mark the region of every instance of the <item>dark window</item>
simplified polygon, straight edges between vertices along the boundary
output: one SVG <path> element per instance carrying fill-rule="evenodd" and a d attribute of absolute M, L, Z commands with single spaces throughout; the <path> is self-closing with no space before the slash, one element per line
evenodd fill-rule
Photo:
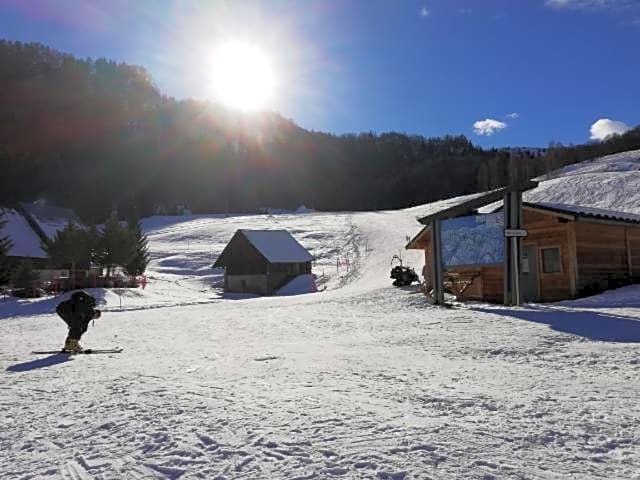
<path fill-rule="evenodd" d="M 554 273 L 561 272 L 560 248 L 546 248 L 541 250 L 542 254 L 543 272 L 546 273 Z"/>

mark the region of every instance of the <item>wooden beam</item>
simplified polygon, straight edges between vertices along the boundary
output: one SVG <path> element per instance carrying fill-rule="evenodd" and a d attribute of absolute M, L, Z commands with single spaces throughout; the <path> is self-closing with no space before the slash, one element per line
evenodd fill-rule
<path fill-rule="evenodd" d="M 640 228 L 640 223 L 631 222 L 622 220 L 608 219 L 602 219 L 590 217 L 585 217 L 577 216 L 576 221 L 587 223 L 593 223 L 609 225 L 623 226 L 631 228 Z"/>
<path fill-rule="evenodd" d="M 538 208 L 534 206 L 526 204 L 523 205 L 523 209 L 531 211 L 545 215 L 548 215 L 569 220 L 575 220 L 576 215 L 569 214 L 542 208 Z"/>
<path fill-rule="evenodd" d="M 575 222 L 569 222 L 565 224 L 568 243 L 568 249 L 567 251 L 569 267 L 569 279 L 570 295 L 573 297 L 577 296 L 578 275 L 577 252 L 576 241 Z"/>
<path fill-rule="evenodd" d="M 433 220 L 438 219 L 443 220 L 471 214 L 479 208 L 498 201 L 504 197 L 507 192 L 520 192 L 532 189 L 538 186 L 538 182 L 532 181 L 528 181 L 523 184 L 505 187 L 490 191 L 478 196 L 462 202 L 458 204 L 422 218 L 417 221 L 425 225 L 430 224 Z"/>

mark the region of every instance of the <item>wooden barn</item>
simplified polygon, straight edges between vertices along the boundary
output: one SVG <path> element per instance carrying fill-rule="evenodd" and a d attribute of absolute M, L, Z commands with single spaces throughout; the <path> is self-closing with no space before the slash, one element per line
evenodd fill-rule
<path fill-rule="evenodd" d="M 225 269 L 224 282 L 224 292 L 243 293 L 252 293 L 262 295 L 271 295 L 290 281 L 299 276 L 311 273 L 311 264 L 313 257 L 305 248 L 300 245 L 290 233 L 285 230 L 249 230 L 241 229 L 236 232 L 214 264 L 214 268 L 220 267 Z"/>
<path fill-rule="evenodd" d="M 640 281 L 640 215 L 565 204 L 533 203 L 521 203 L 519 229 L 514 231 L 505 230 L 502 207 L 485 210 L 484 214 L 478 213 L 478 207 L 495 201 L 503 191 L 470 200 L 420 219 L 425 226 L 409 243 L 405 248 L 424 250 L 427 269 L 427 290 L 433 288 L 435 281 L 433 274 L 437 261 L 434 257 L 433 225 L 438 223 L 440 227 L 442 275 L 444 288 L 462 300 L 505 302 L 505 275 L 509 275 L 509 267 L 504 250 L 510 239 L 504 234 L 518 236 L 518 301 L 553 301 L 583 296 Z"/>

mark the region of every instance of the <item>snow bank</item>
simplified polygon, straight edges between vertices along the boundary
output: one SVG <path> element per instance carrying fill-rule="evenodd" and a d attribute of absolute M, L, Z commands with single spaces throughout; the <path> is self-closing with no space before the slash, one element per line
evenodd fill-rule
<path fill-rule="evenodd" d="M 288 283 L 279 289 L 276 293 L 277 296 L 297 295 L 317 292 L 317 289 L 315 281 L 315 276 L 312 274 L 298 275 Z"/>

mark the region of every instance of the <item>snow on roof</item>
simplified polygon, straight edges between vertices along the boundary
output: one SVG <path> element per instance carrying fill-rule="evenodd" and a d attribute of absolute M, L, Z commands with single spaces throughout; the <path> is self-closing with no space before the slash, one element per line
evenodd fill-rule
<path fill-rule="evenodd" d="M 0 237 L 8 237 L 12 244 L 9 250 L 8 256 L 40 258 L 48 258 L 42 247 L 40 239 L 23 216 L 13 209 L 0 209 L 5 214 L 0 216 L 0 220 L 6 220 L 4 228 L 0 229 Z"/>
<path fill-rule="evenodd" d="M 29 214 L 42 230 L 49 240 L 54 238 L 57 232 L 65 228 L 70 222 L 80 226 L 84 226 L 80 219 L 73 210 L 61 207 L 44 204 L 40 202 L 33 202 L 31 203 L 21 203 L 22 208 Z"/>
<path fill-rule="evenodd" d="M 241 229 L 240 231 L 259 252 L 271 263 L 299 263 L 312 261 L 313 257 L 304 247 L 303 248 L 287 230 L 249 230 Z"/>

